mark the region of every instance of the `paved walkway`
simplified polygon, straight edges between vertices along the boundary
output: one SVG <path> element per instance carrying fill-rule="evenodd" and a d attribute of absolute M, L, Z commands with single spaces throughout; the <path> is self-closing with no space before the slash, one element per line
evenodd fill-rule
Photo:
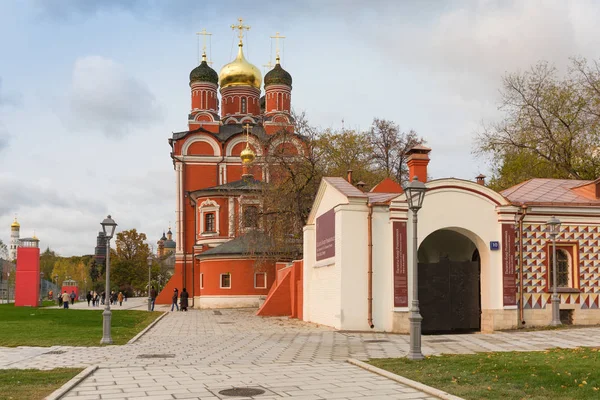
<path fill-rule="evenodd" d="M 78 347 L 56 346 L 49 348 L 0 348 L 0 368 L 25 368 L 52 369 L 58 365 L 84 367 L 99 364 L 99 369 L 69 393 L 65 399 L 217 399 L 234 398 L 220 395 L 218 391 L 236 386 L 261 388 L 265 393 L 255 399 L 272 399 L 286 397 L 297 399 L 432 399 L 430 396 L 344 362 L 350 357 L 360 359 L 404 356 L 408 349 L 408 336 L 382 333 L 345 333 L 287 318 L 261 318 L 254 315 L 255 310 L 190 310 L 170 313 L 137 342 L 129 345 L 84 348 Z M 458 335 L 423 336 L 423 354 L 486 352 L 490 351 L 539 350 L 554 347 L 600 346 L 600 327 L 551 331 Z M 146 308 L 145 299 L 129 299 L 130 308 Z"/>

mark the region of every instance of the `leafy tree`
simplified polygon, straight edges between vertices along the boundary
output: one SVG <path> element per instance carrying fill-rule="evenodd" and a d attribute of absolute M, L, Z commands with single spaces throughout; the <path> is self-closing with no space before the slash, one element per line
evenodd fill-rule
<path fill-rule="evenodd" d="M 111 250 L 111 282 L 115 284 L 120 288 L 127 289 L 131 288 L 141 290 L 145 288 L 147 284 L 147 258 L 150 253 L 149 245 L 144 242 L 147 238 L 145 233 L 138 233 L 136 229 L 132 229 L 117 233 L 117 238 L 115 242 L 116 248 Z"/>
<path fill-rule="evenodd" d="M 41 253 L 40 258 L 40 268 L 41 272 L 44 272 L 44 275 L 47 280 L 54 280 L 54 276 L 53 272 L 54 266 L 56 262 L 60 257 L 53 251 L 48 247 L 45 251 Z"/>
<path fill-rule="evenodd" d="M 0 240 L 0 259 L 2 259 L 7 260 L 9 256 L 8 248 L 6 244 L 5 245 L 1 239 Z"/>
<path fill-rule="evenodd" d="M 556 69 L 543 61 L 525 72 L 507 74 L 503 79 L 501 109 L 505 114 L 501 121 L 485 126 L 477 138 L 475 149 L 476 153 L 491 157 L 494 173 L 492 180 L 496 189 L 502 189 L 535 177 L 578 179 L 596 179 L 600 174 L 600 66 L 598 62 L 589 65 L 585 59 L 572 59 L 569 71 L 565 77 L 558 77 Z"/>

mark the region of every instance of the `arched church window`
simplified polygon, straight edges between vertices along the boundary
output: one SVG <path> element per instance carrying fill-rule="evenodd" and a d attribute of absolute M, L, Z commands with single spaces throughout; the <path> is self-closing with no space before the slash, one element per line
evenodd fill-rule
<path fill-rule="evenodd" d="M 567 251 L 563 249 L 556 249 L 557 287 L 570 287 L 570 259 L 569 255 Z M 553 288 L 553 271 L 554 265 L 553 261 L 552 254 L 550 254 L 549 261 L 549 277 L 548 275 L 549 283 L 548 287 Z"/>
<path fill-rule="evenodd" d="M 242 99 L 241 97 L 241 113 L 244 114 L 247 112 L 247 100 L 244 96 Z"/>
<path fill-rule="evenodd" d="M 254 228 L 258 227 L 258 207 L 256 206 L 247 206 L 244 208 L 243 217 L 243 222 L 244 228 Z"/>

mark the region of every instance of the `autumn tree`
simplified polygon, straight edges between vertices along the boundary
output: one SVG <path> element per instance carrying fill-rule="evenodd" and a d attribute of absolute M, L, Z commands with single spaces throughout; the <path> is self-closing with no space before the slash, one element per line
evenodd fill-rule
<path fill-rule="evenodd" d="M 595 179 L 600 175 L 600 66 L 597 61 L 589 65 L 585 59 L 573 59 L 568 74 L 560 78 L 556 69 L 543 61 L 524 73 L 509 73 L 503 79 L 500 108 L 504 117 L 498 122 L 486 125 L 478 135 L 475 146 L 475 153 L 491 157 L 493 170 L 492 187 L 498 190 L 506 188 L 531 178 Z"/>
<path fill-rule="evenodd" d="M 373 169 L 381 174 L 394 179 L 400 184 L 408 179 L 408 168 L 406 164 L 408 150 L 417 145 L 425 143 L 424 139 L 419 137 L 415 131 L 402 132 L 398 124 L 389 120 L 374 118 L 369 135 L 371 158 L 373 165 Z"/>
<path fill-rule="evenodd" d="M 56 262 L 60 257 L 53 251 L 48 247 L 40 255 L 40 271 L 43 272 L 47 280 L 53 280 L 55 275 L 53 273 L 54 266 Z"/>
<path fill-rule="evenodd" d="M 8 260 L 9 254 L 8 248 L 6 244 L 0 239 L 0 259 Z"/>
<path fill-rule="evenodd" d="M 150 253 L 150 249 L 148 244 L 144 243 L 147 238 L 145 233 L 138 233 L 136 229 L 132 229 L 117 233 L 117 237 L 115 243 L 115 249 L 111 249 L 111 282 L 118 286 L 122 290 L 127 290 L 131 289 L 144 290 L 147 285 L 147 258 Z"/>

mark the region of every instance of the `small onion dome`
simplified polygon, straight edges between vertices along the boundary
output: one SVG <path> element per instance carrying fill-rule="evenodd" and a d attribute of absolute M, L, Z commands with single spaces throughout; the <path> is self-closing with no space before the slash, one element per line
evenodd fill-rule
<path fill-rule="evenodd" d="M 168 235 L 172 235 L 172 232 L 170 226 L 167 232 Z"/>
<path fill-rule="evenodd" d="M 161 238 L 159 239 L 162 241 L 166 241 L 167 239 L 165 235 L 165 233 L 163 230 L 163 234 Z"/>
<path fill-rule="evenodd" d="M 11 225 L 11 228 L 19 228 L 20 226 L 19 222 L 18 224 L 16 217 L 14 221 Z"/>
<path fill-rule="evenodd" d="M 251 86 L 255 88 L 260 89 L 262 81 L 262 76 L 258 68 L 247 61 L 244 56 L 242 49 L 244 47 L 240 42 L 238 53 L 236 59 L 222 68 L 219 74 L 219 84 L 222 89 L 232 86 Z"/>
<path fill-rule="evenodd" d="M 248 164 L 252 163 L 255 159 L 255 154 L 251 148 L 247 145 L 246 148 L 241 151 L 240 156 L 242 163 L 247 164 Z"/>
<path fill-rule="evenodd" d="M 172 240 L 166 240 L 164 244 L 164 247 L 168 249 L 172 249 L 176 248 L 176 242 Z"/>
<path fill-rule="evenodd" d="M 202 82 L 209 82 L 214 84 L 218 84 L 219 77 L 216 71 L 211 68 L 208 64 L 206 60 L 206 54 L 203 54 L 203 58 L 201 64 L 192 70 L 190 74 L 190 83 L 199 81 Z"/>
<path fill-rule="evenodd" d="M 277 61 L 275 67 L 266 74 L 264 78 L 265 88 L 270 85 L 275 84 L 281 84 L 286 85 L 292 87 L 292 78 L 290 74 L 281 67 L 279 60 L 277 57 Z"/>

